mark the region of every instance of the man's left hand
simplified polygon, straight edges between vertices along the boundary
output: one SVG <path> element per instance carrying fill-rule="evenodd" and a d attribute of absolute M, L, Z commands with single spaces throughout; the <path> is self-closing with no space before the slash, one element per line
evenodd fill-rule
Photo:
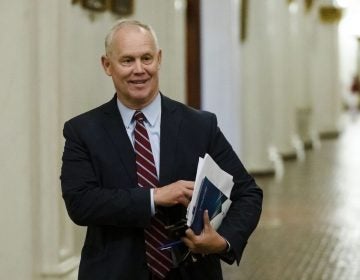
<path fill-rule="evenodd" d="M 227 243 L 225 239 L 220 235 L 216 231 L 211 225 L 207 209 L 204 212 L 204 226 L 203 230 L 200 235 L 196 235 L 191 228 L 186 230 L 185 235 L 182 239 L 184 243 L 193 253 L 200 254 L 210 254 L 221 253 L 225 251 L 227 247 Z"/>

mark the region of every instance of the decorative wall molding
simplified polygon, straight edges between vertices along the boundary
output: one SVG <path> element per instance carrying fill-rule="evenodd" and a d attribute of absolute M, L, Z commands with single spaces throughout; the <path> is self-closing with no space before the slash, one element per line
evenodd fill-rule
<path fill-rule="evenodd" d="M 244 43 L 247 37 L 248 25 L 248 14 L 249 4 L 248 0 L 243 0 L 241 1 L 240 10 L 240 41 Z"/>
<path fill-rule="evenodd" d="M 81 6 L 85 9 L 96 12 L 103 12 L 108 10 L 109 11 L 117 15 L 124 16 L 128 16 L 134 13 L 134 0 L 72 0 L 72 4 L 81 4 Z"/>
<path fill-rule="evenodd" d="M 42 278 L 47 280 L 54 279 L 60 279 L 64 278 L 70 274 L 78 269 L 78 266 L 80 261 L 80 257 L 74 256 L 65 260 L 64 261 L 52 266 L 49 266 L 43 269 L 41 274 Z"/>
<path fill-rule="evenodd" d="M 332 24 L 337 23 L 341 20 L 343 12 L 343 9 L 340 8 L 335 6 L 329 5 L 324 5 L 319 7 L 319 16 L 322 23 L 328 24 Z"/>
<path fill-rule="evenodd" d="M 314 3 L 314 0 L 304 0 L 305 7 L 305 11 L 308 12 L 310 11 Z"/>

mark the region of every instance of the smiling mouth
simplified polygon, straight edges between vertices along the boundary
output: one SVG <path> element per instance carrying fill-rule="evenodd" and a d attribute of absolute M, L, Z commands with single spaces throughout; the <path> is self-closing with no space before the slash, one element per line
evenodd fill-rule
<path fill-rule="evenodd" d="M 143 80 L 135 80 L 129 81 L 129 83 L 137 85 L 141 85 L 146 83 L 148 80 L 149 79 L 145 79 Z"/>

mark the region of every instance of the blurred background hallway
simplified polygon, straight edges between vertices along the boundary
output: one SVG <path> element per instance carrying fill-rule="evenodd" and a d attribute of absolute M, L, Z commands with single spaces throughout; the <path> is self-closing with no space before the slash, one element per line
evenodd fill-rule
<path fill-rule="evenodd" d="M 285 163 L 286 172 L 282 179 L 266 178 L 257 178 L 258 183 L 263 186 L 264 194 L 264 205 L 262 218 L 259 226 L 249 243 L 239 269 L 235 267 L 224 265 L 225 279 L 238 280 L 250 279 L 255 280 L 318 280 L 323 279 L 342 280 L 353 280 L 360 279 L 360 226 L 359 222 L 360 212 L 360 178 L 359 174 L 360 160 L 360 116 L 343 115 L 344 131 L 338 139 L 329 139 L 322 141 L 321 147 L 310 151 L 303 162 L 289 161 Z"/>
<path fill-rule="evenodd" d="M 0 66 L 0 126 L 1 130 L 0 151 L 0 279 L 19 280 L 75 280 L 85 229 L 74 225 L 67 215 L 61 195 L 59 176 L 64 142 L 62 132 L 64 121 L 111 99 L 114 93 L 113 85 L 100 66 L 100 58 L 104 51 L 104 35 L 118 18 L 134 18 L 152 25 L 157 33 L 163 56 L 160 77 L 161 90 L 165 95 L 194 107 L 217 113 L 219 125 L 246 167 L 257 179 L 265 194 L 264 211 L 260 225 L 250 240 L 240 266 L 225 267 L 227 280 L 338 279 L 359 280 L 359 226 L 356 222 L 359 212 L 360 123 L 357 116 L 359 107 L 360 45 L 360 1 L 356 0 L 75 0 L 28 0 L 2 1 L 0 5 L 1 41 L 0 48 L 2 55 Z"/>

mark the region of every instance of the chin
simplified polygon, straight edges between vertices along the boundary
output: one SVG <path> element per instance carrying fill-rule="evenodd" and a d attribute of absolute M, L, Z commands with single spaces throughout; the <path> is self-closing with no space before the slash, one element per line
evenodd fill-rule
<path fill-rule="evenodd" d="M 152 99 L 152 95 L 148 94 L 143 95 L 137 94 L 136 95 L 132 95 L 130 101 L 132 103 L 135 105 L 136 103 L 136 108 L 137 106 L 139 110 L 140 109 L 149 104 Z"/>
<path fill-rule="evenodd" d="M 145 100 L 150 99 L 151 94 L 148 92 L 133 92 L 135 93 L 131 94 L 132 99 L 142 101 L 140 100 Z"/>

